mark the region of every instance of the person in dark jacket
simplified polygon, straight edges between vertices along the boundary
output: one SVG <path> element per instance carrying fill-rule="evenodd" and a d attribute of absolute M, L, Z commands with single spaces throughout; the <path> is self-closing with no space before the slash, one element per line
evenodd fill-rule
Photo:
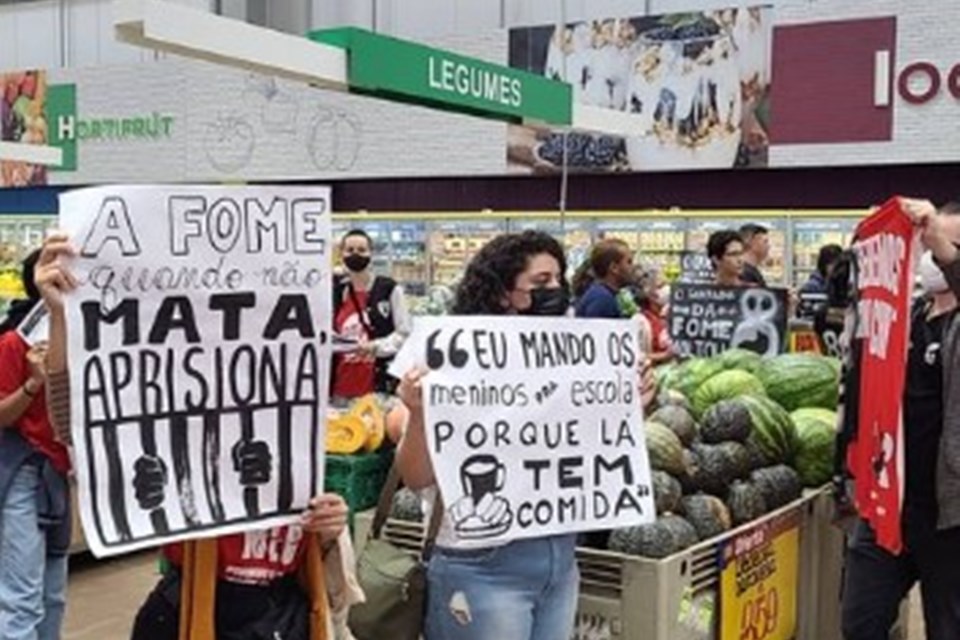
<path fill-rule="evenodd" d="M 353 349 L 336 354 L 332 379 L 332 395 L 337 398 L 355 398 L 374 392 L 390 393 L 394 385 L 393 379 L 387 372 L 387 368 L 411 331 L 411 321 L 402 287 L 391 278 L 373 274 L 371 267 L 373 246 L 370 236 L 362 230 L 352 230 L 343 237 L 341 244 L 342 262 L 348 274 L 334 283 L 334 332 L 339 340 L 352 343 Z"/>
<path fill-rule="evenodd" d="M 742 269 L 739 278 L 744 282 L 755 286 L 766 287 L 767 283 L 761 269 L 769 258 L 770 250 L 769 230 L 764 226 L 754 223 L 748 223 L 740 227 L 739 234 L 744 247 Z"/>
<path fill-rule="evenodd" d="M 584 318 L 600 318 L 615 319 L 623 317 L 617 296 L 621 289 L 632 283 L 634 270 L 632 253 L 626 243 L 620 240 L 610 239 L 601 241 L 594 246 L 591 252 L 589 272 L 593 281 L 586 287 L 576 301 L 576 316 Z M 575 283 L 575 289 L 584 287 L 578 287 Z"/>
<path fill-rule="evenodd" d="M 842 247 L 836 244 L 829 244 L 821 247 L 818 252 L 817 265 L 816 271 L 812 274 L 806 283 L 800 288 L 800 294 L 817 294 L 826 295 L 828 278 L 831 270 L 841 255 L 843 251 Z"/>

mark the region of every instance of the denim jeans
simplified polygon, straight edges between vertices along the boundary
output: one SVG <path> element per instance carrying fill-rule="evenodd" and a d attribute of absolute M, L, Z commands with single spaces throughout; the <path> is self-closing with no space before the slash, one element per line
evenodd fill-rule
<path fill-rule="evenodd" d="M 957 555 L 960 548 L 960 528 L 936 531 L 936 515 L 905 511 L 904 528 L 906 547 L 897 557 L 876 545 L 874 532 L 868 523 L 862 520 L 858 523 L 847 547 L 842 612 L 843 637 L 847 640 L 887 640 L 898 615 L 901 602 L 918 580 L 920 584 L 927 639 L 932 640 L 957 640 L 960 636 L 960 560 Z"/>
<path fill-rule="evenodd" d="M 577 603 L 579 576 L 575 558 L 576 536 L 555 536 L 514 542 L 502 547 L 465 551 L 437 548 L 428 565 L 428 601 L 425 625 L 425 640 L 568 640 L 572 635 Z"/>
<path fill-rule="evenodd" d="M 65 606 L 67 573 L 67 556 L 48 556 L 45 532 L 40 528 L 37 510 L 37 493 L 40 482 L 40 472 L 36 465 L 27 463 L 21 467 L 10 484 L 2 512 L 0 535 L 0 637 L 4 640 L 59 640 Z"/>

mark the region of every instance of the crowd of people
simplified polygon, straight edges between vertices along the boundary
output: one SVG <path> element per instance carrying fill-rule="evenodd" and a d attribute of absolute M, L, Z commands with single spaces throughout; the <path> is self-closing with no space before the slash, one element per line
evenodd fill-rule
<path fill-rule="evenodd" d="M 906 441 L 905 552 L 896 557 L 879 548 L 866 521 L 858 522 L 850 538 L 843 601 L 843 634 L 849 640 L 884 640 L 896 618 L 900 601 L 915 582 L 921 583 L 928 638 L 940 640 L 960 639 L 960 564 L 952 559 L 952 546 L 960 541 L 960 385 L 954 372 L 960 370 L 960 328 L 956 296 L 960 289 L 960 218 L 951 206 L 938 213 L 928 202 L 906 202 L 927 252 L 920 264 L 924 294 L 914 307 L 903 418 Z M 73 250 L 68 237 L 54 234 L 24 262 L 23 278 L 28 298 L 14 305 L 0 331 L 0 625 L 3 640 L 54 640 L 60 637 L 66 594 L 69 533 L 70 409 L 64 297 L 77 285 L 68 265 Z M 299 524 L 171 545 L 162 550 L 171 566 L 136 614 L 132 638 L 158 640 L 347 639 L 346 610 L 364 597 L 354 577 L 354 560 L 347 530 L 347 506 L 341 496 L 323 493 L 312 499 Z M 456 315 L 523 315 L 634 319 L 647 355 L 639 389 L 644 409 L 652 405 L 656 390 L 651 367 L 676 359 L 668 331 L 669 282 L 659 269 L 636 258 L 625 242 L 601 240 L 569 284 L 564 247 L 548 233 L 528 231 L 498 236 L 482 248 L 467 265 L 450 312 Z M 564 640 L 571 636 L 578 597 L 577 536 L 560 535 L 463 550 L 451 544 L 453 529 L 445 514 L 428 564 L 424 636 L 429 640 Z M 336 354 L 332 366 L 331 398 L 349 399 L 373 392 L 395 393 L 409 414 L 395 462 L 406 487 L 422 492 L 428 510 L 442 508 L 424 434 L 423 370 L 411 369 L 398 382 L 387 373 L 388 364 L 412 329 L 401 285 L 371 270 L 373 247 L 369 235 L 356 229 L 339 241 L 344 275 L 335 279 L 333 309 Z M 767 286 L 761 269 L 771 248 L 766 228 L 752 224 L 711 235 L 706 248 L 718 286 Z M 821 248 L 816 271 L 800 292 L 828 296 L 831 306 L 850 309 L 849 253 L 833 245 Z M 45 304 L 50 314 L 49 340 L 31 347 L 14 329 L 34 304 Z M 255 553 L 257 549 L 282 549 L 281 553 Z"/>

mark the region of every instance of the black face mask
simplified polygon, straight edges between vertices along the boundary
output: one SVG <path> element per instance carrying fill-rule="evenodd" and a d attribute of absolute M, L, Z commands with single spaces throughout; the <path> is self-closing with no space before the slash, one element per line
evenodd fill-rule
<path fill-rule="evenodd" d="M 527 309 L 521 312 L 523 315 L 542 316 L 562 316 L 566 314 L 569 308 L 569 298 L 566 288 L 562 287 L 555 288 L 538 288 L 530 290 L 531 302 L 531 306 Z"/>
<path fill-rule="evenodd" d="M 369 265 L 371 261 L 371 257 L 358 254 L 350 254 L 343 258 L 344 265 L 352 272 L 358 273 L 364 271 Z"/>

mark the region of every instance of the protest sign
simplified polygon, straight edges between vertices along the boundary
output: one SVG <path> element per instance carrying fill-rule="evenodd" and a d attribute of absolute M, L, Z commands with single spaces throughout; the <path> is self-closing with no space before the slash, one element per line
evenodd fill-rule
<path fill-rule="evenodd" d="M 414 331 L 392 371 L 403 371 L 418 363 L 431 370 L 424 380 L 424 402 L 428 450 L 457 546 L 477 547 L 500 541 L 635 525 L 655 519 L 639 393 L 639 355 L 636 328 L 628 321 L 579 320 L 556 318 L 462 316 L 417 319 Z"/>
<path fill-rule="evenodd" d="M 676 283 L 672 286 L 669 314 L 669 330 L 676 349 L 683 356 L 712 356 L 734 347 L 751 350 L 765 356 L 772 356 L 785 351 L 787 339 L 787 294 L 785 290 L 744 287 L 725 287 L 709 284 Z"/>
<path fill-rule="evenodd" d="M 854 238 L 853 250 L 857 261 L 856 280 L 858 292 L 854 354 L 855 366 L 859 374 L 859 402 L 847 403 L 847 411 L 856 413 L 856 435 L 847 452 L 849 468 L 855 479 L 856 503 L 860 515 L 872 524 L 879 545 L 893 553 L 898 553 L 902 546 L 900 518 L 904 483 L 904 462 L 902 412 L 910 327 L 910 311 L 914 266 L 917 252 L 915 230 L 911 220 L 901 209 L 897 199 L 892 199 L 858 226 Z"/>
<path fill-rule="evenodd" d="M 328 188 L 158 186 L 154 187 L 108 187 L 76 191 L 60 196 L 60 222 L 79 252 L 71 265 L 80 287 L 66 299 L 72 422 L 82 522 L 90 548 L 99 557 L 194 537 L 219 535 L 292 521 L 322 486 L 324 433 L 330 354 L 330 197 Z"/>

